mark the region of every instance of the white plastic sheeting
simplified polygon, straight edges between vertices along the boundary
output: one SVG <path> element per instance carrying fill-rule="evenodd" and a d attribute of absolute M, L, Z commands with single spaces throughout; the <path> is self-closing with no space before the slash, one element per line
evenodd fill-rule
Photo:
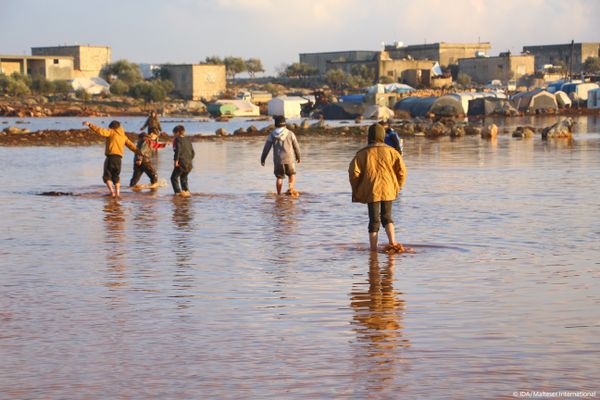
<path fill-rule="evenodd" d="M 89 94 L 94 95 L 104 93 L 109 93 L 110 87 L 109 83 L 103 79 L 98 77 L 90 77 L 92 78 L 84 77 L 79 77 L 81 78 L 76 78 L 71 81 L 71 86 L 75 91 L 79 90 L 83 90 Z"/>

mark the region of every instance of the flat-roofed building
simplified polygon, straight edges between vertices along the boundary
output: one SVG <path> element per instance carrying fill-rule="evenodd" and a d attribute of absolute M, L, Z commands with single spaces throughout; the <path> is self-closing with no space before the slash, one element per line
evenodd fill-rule
<path fill-rule="evenodd" d="M 438 61 L 441 66 L 447 66 L 453 64 L 457 64 L 459 59 L 473 57 L 487 53 L 491 48 L 490 42 L 472 43 L 451 43 L 439 42 L 437 43 L 404 46 L 390 45 L 385 46 L 385 51 L 387 51 L 392 59 L 396 59 L 411 58 L 417 60 L 429 60 Z"/>
<path fill-rule="evenodd" d="M 104 66 L 111 63 L 111 46 L 68 45 L 64 46 L 36 47 L 31 48 L 32 55 L 37 56 L 68 56 L 73 57 L 75 74 L 76 77 L 96 77 L 100 76 L 100 72 Z"/>
<path fill-rule="evenodd" d="M 534 66 L 535 60 L 533 55 L 512 55 L 509 53 L 503 53 L 498 56 L 492 57 L 481 57 L 463 58 L 458 61 L 460 71 L 470 76 L 473 81 L 480 83 L 486 83 L 495 80 L 500 80 L 506 82 L 513 80 L 517 80 L 524 75 L 533 74 L 535 70 Z"/>
<path fill-rule="evenodd" d="M 43 77 L 49 80 L 69 80 L 73 78 L 74 66 L 74 62 L 73 57 L 61 56 L 54 56 L 50 57 L 36 56 L 0 55 L 0 72 L 10 76 L 14 72 L 24 75 L 28 75 L 32 77 Z"/>
<path fill-rule="evenodd" d="M 174 85 L 174 91 L 182 97 L 187 99 L 198 100 L 203 99 L 208 100 L 222 93 L 226 90 L 226 70 L 225 65 L 199 64 L 182 64 L 176 65 L 166 64 L 161 67 L 168 72 L 168 79 L 172 81 Z"/>
<path fill-rule="evenodd" d="M 350 50 L 350 51 L 319 52 L 317 53 L 299 53 L 299 61 L 309 65 L 318 69 L 318 74 L 322 76 L 325 75 L 328 69 L 328 63 L 339 62 L 360 62 L 371 61 L 376 57 L 379 52 L 377 51 Z"/>
<path fill-rule="evenodd" d="M 588 57 L 600 57 L 600 42 L 589 42 L 587 43 L 576 43 L 545 45 L 523 46 L 523 53 L 529 53 L 535 56 L 535 66 L 536 70 L 541 70 L 544 65 L 559 65 L 564 66 L 567 70 L 570 66 L 571 54 L 573 51 L 573 73 L 578 73 L 582 72 L 582 68 L 584 63 Z"/>

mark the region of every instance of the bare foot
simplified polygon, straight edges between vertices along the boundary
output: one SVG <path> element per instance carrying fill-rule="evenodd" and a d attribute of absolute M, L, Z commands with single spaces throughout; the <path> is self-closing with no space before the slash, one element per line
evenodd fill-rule
<path fill-rule="evenodd" d="M 385 246 L 384 251 L 388 254 L 399 254 L 408 252 L 410 253 L 414 252 L 414 250 L 410 248 L 406 248 L 399 243 L 390 243 Z"/>

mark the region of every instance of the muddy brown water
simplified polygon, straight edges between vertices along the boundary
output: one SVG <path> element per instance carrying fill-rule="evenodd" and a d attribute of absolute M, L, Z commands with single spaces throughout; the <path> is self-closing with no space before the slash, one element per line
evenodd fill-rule
<path fill-rule="evenodd" d="M 0 148 L 0 397 L 31 399 L 92 398 L 508 398 L 518 390 L 597 390 L 600 344 L 600 121 L 595 117 L 580 117 L 573 140 L 513 139 L 506 134 L 491 142 L 475 137 L 433 140 L 418 138 L 404 140 L 408 173 L 406 185 L 393 210 L 398 239 L 416 250 L 402 255 L 370 254 L 367 250 L 367 206 L 351 203 L 346 170 L 351 157 L 363 145 L 358 139 L 307 139 L 301 143 L 304 156 L 298 175 L 299 198 L 275 197 L 272 166 L 260 167 L 261 140 L 193 143 L 197 154 L 190 180 L 192 198 L 173 198 L 169 186 L 134 193 L 126 188 L 119 202 L 105 197 L 101 181 L 103 146 Z M 160 178 L 167 179 L 171 170 L 171 148 L 159 151 L 157 161 Z M 132 155 L 125 154 L 122 181 L 130 179 Z M 552 119 L 528 119 L 503 123 L 547 125 Z M 60 196 L 38 196 L 45 192 L 73 194 Z"/>

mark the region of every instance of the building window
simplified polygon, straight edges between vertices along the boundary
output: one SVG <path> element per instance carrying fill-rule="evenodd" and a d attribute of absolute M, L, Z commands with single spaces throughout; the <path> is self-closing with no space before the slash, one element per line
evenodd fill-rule
<path fill-rule="evenodd" d="M 53 64 L 59 64 L 59 59 L 54 59 L 53 62 Z"/>
<path fill-rule="evenodd" d="M 394 75 L 394 71 L 388 71 L 387 74 L 389 77 L 393 77 Z"/>

